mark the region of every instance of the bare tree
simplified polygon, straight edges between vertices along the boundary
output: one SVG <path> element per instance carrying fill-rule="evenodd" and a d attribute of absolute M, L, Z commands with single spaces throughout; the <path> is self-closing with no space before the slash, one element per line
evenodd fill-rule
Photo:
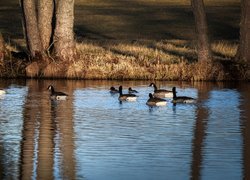
<path fill-rule="evenodd" d="M 55 53 L 57 57 L 61 60 L 65 61 L 69 61 L 74 60 L 76 53 L 74 37 L 73 29 L 74 21 L 74 0 L 57 0 L 56 5 L 56 26 L 54 36 Z"/>
<path fill-rule="evenodd" d="M 31 57 L 33 57 L 33 58 L 41 54 L 42 50 L 42 45 L 38 27 L 37 18 L 36 8 L 35 1 L 33 0 L 23 0 L 22 2 L 24 14 L 26 31 L 26 35 L 28 46 L 29 52 L 30 50 Z"/>
<path fill-rule="evenodd" d="M 204 3 L 203 0 L 191 0 L 191 3 L 193 11 L 195 22 L 195 26 L 197 35 L 198 47 L 198 60 L 200 61 L 211 60 L 211 53 L 208 35 L 208 29 L 207 24 L 206 15 L 204 7 Z"/>
<path fill-rule="evenodd" d="M 74 59 L 76 53 L 75 46 L 73 29 L 74 21 L 74 0 L 38 0 L 36 5 L 36 0 L 22 0 L 23 10 L 24 14 L 26 35 L 28 46 L 30 52 L 32 57 L 34 57 L 38 54 L 43 54 L 43 52 L 49 48 L 51 39 L 53 38 L 54 45 L 55 51 L 55 55 L 61 60 L 65 60 L 69 61 Z M 54 8 L 56 12 L 56 21 L 55 30 L 52 24 L 52 20 L 54 12 Z M 54 34 L 52 38 L 52 31 Z M 53 7 L 55 2 L 55 8 Z"/>
<path fill-rule="evenodd" d="M 38 25 L 41 39 L 43 51 L 47 50 L 50 45 L 51 38 L 52 34 L 52 20 L 54 9 L 54 1 L 52 0 L 39 0 L 38 3 Z"/>
<path fill-rule="evenodd" d="M 241 0 L 241 15 L 240 32 L 240 43 L 238 48 L 237 57 L 236 57 L 237 59 L 247 63 L 248 64 L 250 64 L 250 50 L 249 52 L 250 46 L 250 9 L 250 1 L 248 0 Z"/>
<path fill-rule="evenodd" d="M 3 62 L 5 51 L 5 46 L 3 37 L 1 31 L 0 34 L 0 64 L 2 60 Z"/>
<path fill-rule="evenodd" d="M 49 59 L 52 56 L 48 56 L 46 53 L 52 42 L 53 44 L 53 51 L 57 59 L 66 62 L 73 61 L 75 58 L 76 52 L 73 29 L 74 21 L 74 0 L 21 0 L 22 8 L 24 13 L 25 25 L 26 36 L 28 48 L 30 52 L 31 56 L 35 61 L 30 64 L 26 67 L 26 75 L 30 77 L 40 76 L 46 69 L 49 63 Z"/>

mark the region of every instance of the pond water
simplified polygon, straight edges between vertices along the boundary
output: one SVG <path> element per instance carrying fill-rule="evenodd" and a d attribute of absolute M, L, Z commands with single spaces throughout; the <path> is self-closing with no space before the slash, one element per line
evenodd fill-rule
<path fill-rule="evenodd" d="M 197 104 L 178 104 L 174 106 L 169 98 L 166 106 L 150 108 L 146 104 L 148 93 L 153 92 L 153 87 L 148 87 L 150 81 L 91 81 L 35 80 L 0 80 L 0 88 L 6 89 L 6 94 L 0 97 L 0 179 L 66 179 L 109 180 L 194 179 L 250 179 L 250 83 L 207 83 L 175 82 L 156 82 L 157 86 L 167 89 L 176 86 L 178 94 L 197 98 Z M 118 94 L 112 95 L 108 92 L 111 86 L 117 87 L 122 84 L 126 93 L 129 86 L 139 91 L 137 101 L 119 103 Z M 57 89 L 70 95 L 66 101 L 51 101 L 47 87 L 51 84 Z"/>

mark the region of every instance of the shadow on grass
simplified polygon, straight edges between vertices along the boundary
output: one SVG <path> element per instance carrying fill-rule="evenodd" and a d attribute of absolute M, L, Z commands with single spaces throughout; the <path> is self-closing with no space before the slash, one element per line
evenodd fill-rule
<path fill-rule="evenodd" d="M 134 1 L 107 1 L 105 6 L 101 6 L 97 3 L 93 5 L 82 5 L 77 6 L 76 11 L 84 17 L 84 21 L 82 18 L 76 17 L 76 25 L 89 27 L 88 31 L 96 32 L 97 36 L 101 34 L 105 36 L 112 37 L 112 39 L 152 39 L 156 40 L 163 39 L 183 39 L 187 40 L 194 39 L 195 34 L 194 25 L 194 20 L 192 10 L 190 6 L 178 6 L 157 4 L 158 3 L 153 4 Z M 206 9 L 210 30 L 210 35 L 212 39 L 237 39 L 239 34 L 238 31 L 239 29 L 238 25 L 240 14 L 240 7 L 230 7 L 224 6 L 218 7 L 210 7 Z M 89 33 L 87 31 L 80 34 L 80 36 L 85 33 L 87 38 Z M 221 14 L 222 11 L 223 17 Z"/>
<path fill-rule="evenodd" d="M 87 28 L 83 26 L 76 25 L 74 29 L 74 30 L 77 35 L 77 40 L 80 41 L 85 39 L 86 38 L 91 40 L 95 40 L 110 39 L 108 40 L 114 39 L 114 38 L 104 35 L 99 32 L 95 32 L 90 30 Z"/>
<path fill-rule="evenodd" d="M 153 2 L 130 0 L 126 1 L 118 0 L 101 0 L 87 3 L 87 1 L 76 1 L 75 6 L 75 27 L 74 29 L 77 37 L 81 38 L 100 39 L 152 39 L 156 40 L 163 39 L 185 39 L 187 40 L 194 39 L 195 34 L 194 29 L 194 20 L 192 11 L 190 6 L 186 5 L 179 6 L 177 2 L 175 6 L 171 0 L 172 4 L 170 6 L 168 2 L 157 1 Z M 208 6 L 206 10 L 208 17 L 208 23 L 211 36 L 212 39 L 238 39 L 239 34 L 240 6 Z M 3 35 L 12 38 L 23 38 L 22 19 L 22 13 L 18 1 L 14 3 L 11 1 L 3 1 L 0 4 L 1 15 L 0 13 L 0 30 L 2 31 Z"/>

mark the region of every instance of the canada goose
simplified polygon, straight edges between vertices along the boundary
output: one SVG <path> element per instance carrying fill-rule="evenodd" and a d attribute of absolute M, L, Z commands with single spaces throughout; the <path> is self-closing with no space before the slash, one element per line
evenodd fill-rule
<path fill-rule="evenodd" d="M 68 95 L 62 92 L 59 92 L 55 91 L 53 86 L 51 84 L 50 86 L 49 84 L 48 89 L 51 93 L 50 95 L 51 99 L 58 100 L 66 100 L 66 99 Z"/>
<path fill-rule="evenodd" d="M 149 106 L 165 106 L 167 103 L 168 102 L 164 99 L 159 98 L 155 97 L 153 97 L 153 96 L 150 92 L 149 94 L 149 98 L 146 104 Z"/>
<path fill-rule="evenodd" d="M 173 98 L 172 103 L 175 103 L 173 104 L 178 103 L 194 103 L 196 100 L 194 98 L 185 96 L 176 96 L 176 87 L 174 87 L 172 88 L 173 94 Z"/>
<path fill-rule="evenodd" d="M 153 83 L 152 83 L 148 86 L 153 86 L 154 88 L 154 92 L 153 96 L 161 98 L 172 98 L 173 96 L 173 95 L 172 91 L 163 89 L 158 89 L 156 85 Z"/>
<path fill-rule="evenodd" d="M 128 89 L 129 94 L 134 93 L 138 93 L 138 91 L 134 90 L 130 87 Z"/>
<path fill-rule="evenodd" d="M 116 88 L 112 86 L 111 88 L 110 86 L 110 93 L 119 93 L 119 90 L 115 89 Z"/>
<path fill-rule="evenodd" d="M 0 95 L 2 95 L 6 94 L 6 91 L 2 89 L 0 89 Z"/>
<path fill-rule="evenodd" d="M 120 85 L 119 90 L 120 95 L 118 99 L 121 101 L 136 101 L 137 97 L 135 94 L 123 94 L 122 91 L 122 85 L 121 87 Z"/>

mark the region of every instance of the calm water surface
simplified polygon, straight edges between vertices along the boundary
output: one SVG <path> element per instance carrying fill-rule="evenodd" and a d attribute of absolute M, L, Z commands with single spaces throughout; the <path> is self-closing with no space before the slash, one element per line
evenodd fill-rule
<path fill-rule="evenodd" d="M 169 82 L 155 82 L 160 88 L 170 89 L 175 85 L 179 95 L 191 96 L 198 99 L 197 104 L 180 104 L 173 106 L 170 98 L 166 107 L 150 108 L 145 104 L 148 98 L 148 93 L 153 92 L 149 81 L 56 81 L 49 80 L 5 81 L 1 80 L 0 87 L 6 89 L 7 93 L 0 97 L 0 179 L 62 179 L 113 180 L 198 179 L 250 179 L 250 85 L 246 83 L 235 84 L 215 83 L 191 83 Z M 117 95 L 112 95 L 108 92 L 111 85 L 117 87 L 122 84 L 126 93 L 128 86 L 138 90 L 138 101 L 119 103 Z M 70 95 L 67 101 L 51 101 L 46 89 L 51 83 L 57 89 Z"/>

